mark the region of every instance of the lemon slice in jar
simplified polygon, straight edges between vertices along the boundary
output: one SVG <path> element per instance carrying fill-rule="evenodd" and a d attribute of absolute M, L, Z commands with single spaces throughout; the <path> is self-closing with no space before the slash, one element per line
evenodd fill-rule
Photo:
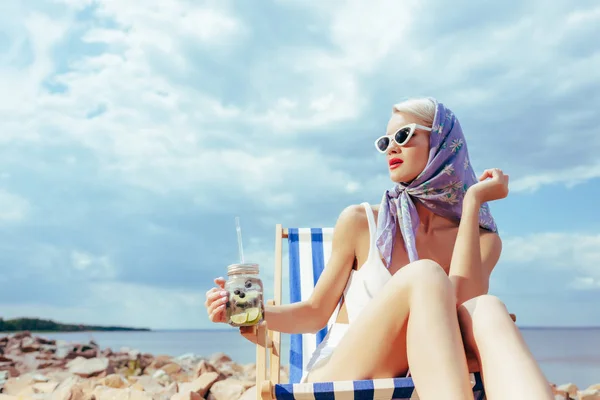
<path fill-rule="evenodd" d="M 247 310 L 247 321 L 250 323 L 255 323 L 260 317 L 261 311 L 260 313 L 260 308 L 256 307 L 255 307 Z"/>
<path fill-rule="evenodd" d="M 232 315 L 230 318 L 233 323 L 238 324 L 242 324 L 246 322 L 247 320 L 248 315 L 247 312 L 243 312 L 243 313 Z"/>

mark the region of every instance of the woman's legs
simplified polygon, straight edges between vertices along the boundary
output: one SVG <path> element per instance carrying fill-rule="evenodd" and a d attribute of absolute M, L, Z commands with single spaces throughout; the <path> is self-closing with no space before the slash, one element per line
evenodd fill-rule
<path fill-rule="evenodd" d="M 459 307 L 459 319 L 465 344 L 469 350 L 473 352 L 479 360 L 487 398 L 491 400 L 500 399 L 554 399 L 550 386 L 523 339 L 517 327 L 511 318 L 504 304 L 496 297 L 489 295 L 482 295 L 466 302 Z"/>
<path fill-rule="evenodd" d="M 308 376 L 309 381 L 357 380 L 395 377 L 405 373 L 409 362 L 412 376 L 421 399 L 473 399 L 472 389 L 469 379 L 465 355 L 456 314 L 456 302 L 451 283 L 442 268 L 431 260 L 420 260 L 404 267 L 395 274 L 382 290 L 361 313 L 360 320 L 352 325 L 326 364 L 312 371 Z"/>

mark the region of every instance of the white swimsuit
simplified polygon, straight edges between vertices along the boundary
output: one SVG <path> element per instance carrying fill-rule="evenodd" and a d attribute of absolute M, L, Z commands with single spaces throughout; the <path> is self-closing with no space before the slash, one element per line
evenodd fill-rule
<path fill-rule="evenodd" d="M 305 382 L 308 373 L 318 365 L 323 364 L 331 355 L 347 331 L 350 324 L 357 320 L 358 316 L 364 308 L 386 284 L 392 276 L 379 256 L 379 252 L 376 246 L 376 225 L 374 215 L 369 203 L 362 203 L 368 219 L 370 242 L 368 257 L 364 264 L 357 270 L 352 269 L 343 293 L 349 324 L 339 323 L 333 324 L 322 341 L 317 347 L 307 365 L 306 371 L 303 376 L 301 382 Z M 335 312 L 336 314 L 333 320 L 336 321 L 339 310 L 339 305 Z"/>

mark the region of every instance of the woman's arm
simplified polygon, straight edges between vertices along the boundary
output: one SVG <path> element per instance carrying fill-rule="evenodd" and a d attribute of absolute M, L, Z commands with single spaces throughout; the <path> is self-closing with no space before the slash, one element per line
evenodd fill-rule
<path fill-rule="evenodd" d="M 349 206 L 341 213 L 335 227 L 332 242 L 332 252 L 329 260 L 319 279 L 311 296 L 308 300 L 291 304 L 272 306 L 265 305 L 265 319 L 268 329 L 285 333 L 308 333 L 317 332 L 324 327 L 335 309 L 342 294 L 352 268 L 355 255 L 356 244 L 361 222 L 365 216 L 364 209 L 360 206 Z"/>
<path fill-rule="evenodd" d="M 504 175 L 500 169 L 485 170 L 479 179 L 479 182 L 469 188 L 463 200 L 461 219 L 450 265 L 449 276 L 454 286 L 458 305 L 474 297 L 487 293 L 489 286 L 489 279 L 492 271 L 498 261 L 501 253 L 502 245 L 500 238 L 496 233 L 482 231 L 479 226 L 479 211 L 483 203 L 503 198 L 508 195 L 508 175 Z"/>
<path fill-rule="evenodd" d="M 496 233 L 488 232 L 481 233 L 479 225 L 479 211 L 482 203 L 471 193 L 467 192 L 463 202 L 463 210 L 450 265 L 449 276 L 454 286 L 457 299 L 457 306 L 470 299 L 488 292 L 490 275 L 498 260 L 502 249 L 501 239 Z"/>

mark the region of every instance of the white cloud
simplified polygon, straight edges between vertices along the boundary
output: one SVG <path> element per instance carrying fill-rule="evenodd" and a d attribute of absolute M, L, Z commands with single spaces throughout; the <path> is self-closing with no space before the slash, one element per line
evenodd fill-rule
<path fill-rule="evenodd" d="M 561 170 L 554 172 L 544 172 L 537 174 L 536 173 L 519 178 L 509 185 L 512 192 L 526 192 L 533 193 L 545 185 L 562 184 L 569 189 L 593 179 L 600 177 L 600 164 L 586 166 L 580 166 L 565 170 Z"/>
<path fill-rule="evenodd" d="M 75 250 L 71 252 L 71 258 L 72 266 L 77 272 L 84 273 L 91 278 L 98 278 L 103 280 L 112 279 L 116 276 L 115 268 L 107 256 L 96 256 L 84 251 Z"/>
<path fill-rule="evenodd" d="M 600 19 L 600 7 L 592 9 L 586 9 L 574 11 L 568 14 L 567 19 L 567 23 L 579 26 L 581 24 L 594 23 Z"/>
<path fill-rule="evenodd" d="M 559 232 L 550 232 L 532 234 L 524 236 L 512 236 L 503 240 L 504 248 L 501 262 L 510 265 L 525 265 L 529 268 L 541 271 L 545 270 L 558 269 L 569 273 L 572 277 L 572 281 L 564 284 L 576 288 L 588 288 L 597 287 L 600 279 L 600 271 L 598 267 L 600 263 L 600 234 L 594 234 Z"/>
<path fill-rule="evenodd" d="M 591 277 L 577 277 L 571 282 L 569 286 L 577 290 L 587 290 L 600 289 L 600 279 Z"/>
<path fill-rule="evenodd" d="M 18 195 L 0 189 L 0 222 L 13 222 L 20 221 L 26 218 L 30 209 L 30 205 L 28 200 Z"/>
<path fill-rule="evenodd" d="M 498 6 L 485 12 L 491 16 L 483 22 L 479 16 L 481 5 L 465 2 L 447 13 L 431 13 L 438 5 L 434 1 L 418 4 L 382 0 L 367 3 L 355 1 L 346 2 L 308 3 L 286 1 L 281 3 L 312 9 L 319 19 L 328 21 L 327 34 L 335 50 L 322 50 L 323 56 L 315 57 L 318 52 L 300 50 L 294 64 L 308 70 L 315 64 L 313 76 L 330 75 L 329 80 L 335 81 L 337 72 L 342 71 L 347 80 L 356 81 L 361 101 L 354 110 L 360 115 L 365 104 L 376 102 L 378 98 L 363 99 L 370 94 L 369 86 L 376 81 L 386 80 L 391 93 L 397 96 L 392 102 L 408 96 L 434 95 L 458 112 L 468 135 L 474 163 L 486 169 L 492 163 L 521 177 L 514 186 L 517 191 L 534 190 L 543 185 L 556 184 L 572 185 L 598 177 L 598 168 L 590 149 L 600 146 L 598 128 L 594 117 L 598 102 L 597 97 L 581 93 L 600 81 L 600 55 L 593 51 L 589 38 L 597 35 L 599 8 L 573 10 L 569 2 L 548 4 L 539 2 Z M 561 153 L 561 164 L 554 162 Z"/>
<path fill-rule="evenodd" d="M 62 0 L 69 8 L 55 15 L 32 9 L 9 9 L 0 19 L 10 32 L 8 50 L 0 55 L 0 142 L 12 151 L 2 161 L 2 178 L 22 177 L 25 170 L 41 188 L 66 188 L 35 197 L 37 210 L 54 210 L 57 203 L 69 212 L 52 214 L 21 234 L 32 242 L 15 241 L 5 245 L 19 282 L 27 282 L 43 275 L 62 288 L 90 280 L 91 294 L 84 308 L 40 309 L 67 320 L 116 322 L 129 318 L 137 324 L 161 327 L 202 326 L 203 293 L 185 289 L 191 264 L 185 250 L 190 242 L 211 250 L 210 259 L 224 259 L 215 225 L 243 209 L 262 227 L 283 221 L 302 226 L 326 226 L 349 201 L 380 200 L 381 191 L 391 185 L 386 172 L 377 173 L 378 161 L 363 146 L 374 152 L 369 133 L 383 128 L 393 102 L 412 95 L 436 95 L 461 115 L 476 167 L 500 166 L 512 176 L 511 190 L 532 193 L 545 184 L 576 185 L 600 176 L 594 149 L 597 145 L 595 82 L 599 82 L 600 58 L 583 44 L 594 35 L 598 9 L 573 11 L 567 2 L 513 7 L 502 2 L 482 21 L 479 5 L 465 1 L 444 13 L 430 12 L 440 5 L 410 2 L 278 2 L 314 11 L 289 14 L 309 18 L 274 36 L 272 15 L 264 9 L 244 16 L 228 2 L 148 1 L 96 1 L 85 13 L 76 13 L 93 2 Z M 571 272 L 570 288 L 597 288 L 598 238 L 590 234 L 544 234 L 527 236 L 506 238 L 504 262 Z M 247 259 L 260 262 L 268 292 L 272 287 L 273 245 L 270 232 L 267 240 L 249 241 Z M 18 221 L 28 216 L 32 205 L 18 195 L 0 191 L 0 221 Z M 136 259 L 138 251 L 155 243 L 150 262 L 122 264 L 122 258 Z M 146 280 L 131 272 L 149 265 L 153 268 Z M 204 268 L 198 274 L 226 271 L 224 265 Z M 63 193 L 79 197 L 73 208 Z M 162 273 L 172 259 L 178 268 Z M 86 240 L 72 237 L 87 228 Z M 105 238 L 113 230 L 125 239 Z M 91 14 L 92 20 L 77 20 L 79 14 Z M 101 278 L 128 280 L 117 284 Z M 309 34 L 294 28 L 308 26 Z M 36 289 L 37 299 L 47 295 Z M 552 161 L 561 153 L 561 164 Z M 149 286 L 134 284 L 138 278 Z"/>

